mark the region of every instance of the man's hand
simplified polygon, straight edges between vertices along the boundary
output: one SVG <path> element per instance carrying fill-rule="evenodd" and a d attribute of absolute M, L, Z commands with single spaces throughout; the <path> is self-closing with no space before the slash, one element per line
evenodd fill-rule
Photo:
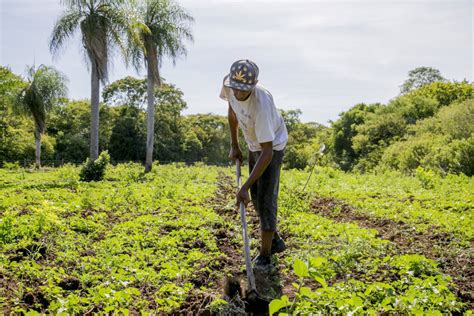
<path fill-rule="evenodd" d="M 246 186 L 242 186 L 242 187 L 237 194 L 237 203 L 239 206 L 240 202 L 243 202 L 246 207 L 250 201 L 250 197 L 248 192 L 248 188 Z"/>
<path fill-rule="evenodd" d="M 238 160 L 242 163 L 243 162 L 243 158 L 242 153 L 239 147 L 237 146 L 232 146 L 229 155 L 229 159 L 233 161 L 235 163 L 236 160 Z"/>

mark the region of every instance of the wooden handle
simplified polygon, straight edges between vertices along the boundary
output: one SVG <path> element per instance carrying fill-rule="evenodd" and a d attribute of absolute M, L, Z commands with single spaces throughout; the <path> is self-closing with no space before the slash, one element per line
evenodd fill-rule
<path fill-rule="evenodd" d="M 250 290 L 256 291 L 255 277 L 254 276 L 251 264 L 250 251 L 250 242 L 248 234 L 248 228 L 246 220 L 246 212 L 244 203 L 241 201 L 239 207 L 242 227 L 242 235 L 244 243 L 244 249 L 245 261 L 247 276 Z M 236 171 L 238 191 L 241 187 L 241 169 L 240 162 L 238 159 L 236 162 Z"/>
<path fill-rule="evenodd" d="M 241 167 L 240 162 L 238 159 L 236 162 L 236 174 L 238 190 L 240 190 L 241 184 Z"/>

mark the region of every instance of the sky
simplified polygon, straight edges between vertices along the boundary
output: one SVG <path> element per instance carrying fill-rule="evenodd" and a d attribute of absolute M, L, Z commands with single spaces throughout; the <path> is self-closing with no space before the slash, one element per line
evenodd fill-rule
<path fill-rule="evenodd" d="M 277 107 L 285 110 L 301 109 L 303 122 L 312 121 L 327 125 L 338 118 L 339 114 L 358 103 L 386 103 L 399 94 L 399 87 L 407 77 L 408 71 L 421 66 L 438 68 L 446 79 L 473 81 L 473 22 L 474 0 L 403 0 L 399 1 L 377 0 L 314 1 L 292 0 L 180 0 L 180 4 L 196 19 L 193 25 L 194 42 L 187 44 L 188 56 L 178 59 L 175 66 L 165 58 L 160 74 L 169 82 L 174 84 L 183 91 L 187 107 L 184 114 L 199 113 L 227 114 L 227 104 L 218 97 L 223 79 L 233 61 L 244 58 L 253 60 L 260 68 L 259 82 L 272 93 Z M 60 0 L 0 0 L 0 64 L 9 67 L 17 74 L 25 75 L 26 65 L 39 64 L 51 65 L 62 71 L 69 79 L 69 97 L 76 99 L 90 98 L 90 75 L 81 49 L 79 33 L 75 35 L 61 53 L 53 58 L 49 52 L 48 43 L 54 24 L 63 11 Z M 117 53 L 109 77 L 110 82 L 128 76 L 144 77 L 146 72 L 137 73 L 134 69 L 127 69 Z"/>

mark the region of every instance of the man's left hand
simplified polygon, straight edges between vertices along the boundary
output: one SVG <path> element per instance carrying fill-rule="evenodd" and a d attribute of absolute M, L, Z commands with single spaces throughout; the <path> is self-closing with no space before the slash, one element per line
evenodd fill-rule
<path fill-rule="evenodd" d="M 237 194 L 237 204 L 240 204 L 238 203 L 243 202 L 246 207 L 250 201 L 250 197 L 248 192 L 248 188 L 247 188 L 244 186 L 242 186 L 242 187 Z"/>

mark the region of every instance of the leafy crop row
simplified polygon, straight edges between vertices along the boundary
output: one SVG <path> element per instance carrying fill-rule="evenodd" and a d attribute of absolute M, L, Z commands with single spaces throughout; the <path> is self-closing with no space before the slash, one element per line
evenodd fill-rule
<path fill-rule="evenodd" d="M 0 305 L 5 314 L 30 313 L 76 314 L 93 313 L 175 313 L 203 292 L 211 298 L 202 307 L 218 313 L 222 307 L 233 303 L 224 300 L 219 282 L 231 270 L 244 272 L 239 219 L 234 207 L 232 169 L 204 166 L 156 165 L 151 173 L 143 175 L 141 165 L 120 164 L 107 170 L 103 182 L 79 182 L 79 169 L 73 165 L 33 172 L 20 168 L 16 170 L 0 169 Z M 469 283 L 467 266 L 472 260 L 473 212 L 473 179 L 461 175 L 442 178 L 420 169 L 414 178 L 392 173 L 369 175 L 349 174 L 327 168 L 317 168 L 306 189 L 301 192 L 309 174 L 304 171 L 282 171 L 279 210 L 279 226 L 289 250 L 274 259 L 284 289 L 272 291 L 270 311 L 276 313 L 377 315 L 382 314 L 429 314 L 434 315 L 466 312 L 470 307 L 457 294 L 464 283 Z M 224 183 L 228 192 L 216 202 L 216 194 Z M 394 240 L 380 233 L 380 229 L 393 229 Z M 252 253 L 258 250 L 258 239 L 253 235 Z M 452 267 L 452 262 L 460 258 L 467 263 Z M 224 251 L 222 243 L 233 246 Z M 250 231 L 257 227 L 250 223 Z"/>

